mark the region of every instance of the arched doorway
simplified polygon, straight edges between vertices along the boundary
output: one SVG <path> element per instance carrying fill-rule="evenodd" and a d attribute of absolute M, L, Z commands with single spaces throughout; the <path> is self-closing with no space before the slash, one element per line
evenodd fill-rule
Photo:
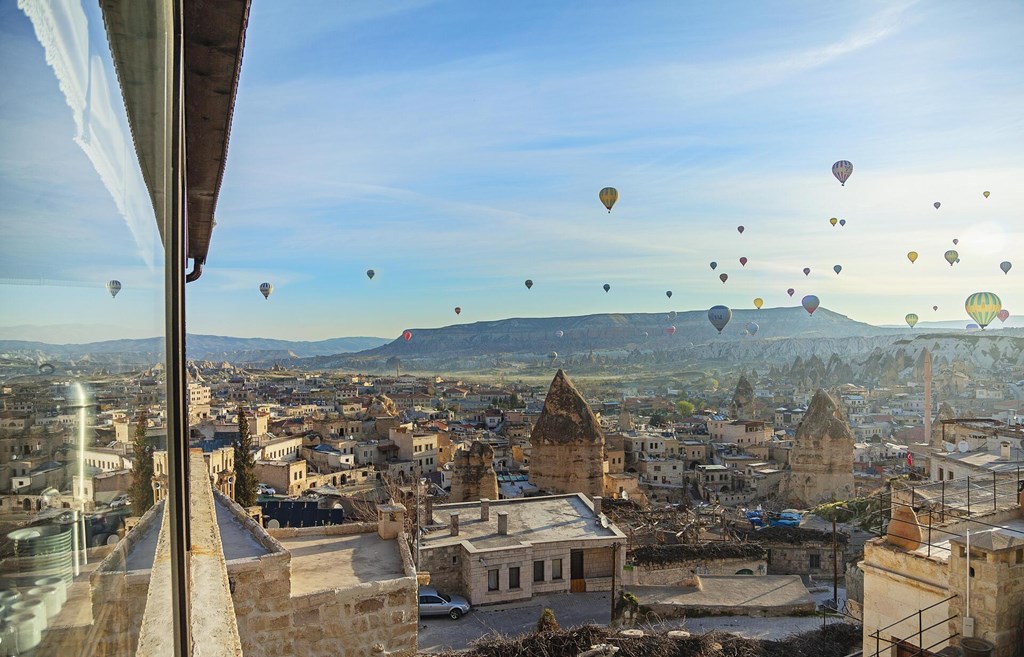
<path fill-rule="evenodd" d="M 750 569 L 745 568 L 740 570 L 735 573 L 737 575 L 752 575 L 754 574 L 752 570 Z"/>

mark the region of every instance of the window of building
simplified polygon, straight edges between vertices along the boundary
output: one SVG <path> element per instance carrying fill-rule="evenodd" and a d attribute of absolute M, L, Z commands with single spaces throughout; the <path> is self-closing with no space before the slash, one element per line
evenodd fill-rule
<path fill-rule="evenodd" d="M 520 589 L 520 567 L 509 567 L 509 589 Z"/>
<path fill-rule="evenodd" d="M 820 554 L 810 554 L 809 557 L 809 567 L 812 569 L 821 569 L 821 559 Z"/>
<path fill-rule="evenodd" d="M 497 591 L 499 588 L 499 569 L 489 569 L 488 572 L 488 591 Z"/>
<path fill-rule="evenodd" d="M 534 569 L 533 582 L 544 582 L 545 574 L 544 570 L 545 564 L 543 560 L 534 561 Z"/>
<path fill-rule="evenodd" d="M 552 580 L 562 580 L 562 559 L 552 559 Z"/>

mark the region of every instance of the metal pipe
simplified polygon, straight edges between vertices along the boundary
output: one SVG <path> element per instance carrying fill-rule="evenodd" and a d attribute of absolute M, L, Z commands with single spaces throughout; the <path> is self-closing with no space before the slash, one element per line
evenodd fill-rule
<path fill-rule="evenodd" d="M 193 282 L 199 279 L 202 274 L 204 262 L 203 260 L 193 259 L 193 271 L 187 273 L 185 279 L 187 283 Z"/>
<path fill-rule="evenodd" d="M 965 618 L 970 618 L 970 583 L 971 579 L 970 572 L 971 569 L 970 564 L 970 531 L 968 528 L 966 531 L 966 605 Z"/>

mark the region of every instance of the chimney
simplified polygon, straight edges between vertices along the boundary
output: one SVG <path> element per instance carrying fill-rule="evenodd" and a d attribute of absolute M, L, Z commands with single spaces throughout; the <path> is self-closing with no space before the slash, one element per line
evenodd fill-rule
<path fill-rule="evenodd" d="M 596 517 L 602 513 L 603 499 L 601 496 L 594 496 L 593 499 L 593 510 Z"/>
<path fill-rule="evenodd" d="M 1002 441 L 1000 444 L 1000 460 L 1010 461 L 1011 456 L 1011 445 L 1009 441 Z"/>
<path fill-rule="evenodd" d="M 498 535 L 508 535 L 508 511 L 500 511 L 497 513 L 498 519 Z"/>
<path fill-rule="evenodd" d="M 459 513 L 450 513 L 450 536 L 459 536 Z"/>
<path fill-rule="evenodd" d="M 487 498 L 480 498 L 480 520 L 485 522 L 489 520 L 489 510 L 490 500 Z"/>

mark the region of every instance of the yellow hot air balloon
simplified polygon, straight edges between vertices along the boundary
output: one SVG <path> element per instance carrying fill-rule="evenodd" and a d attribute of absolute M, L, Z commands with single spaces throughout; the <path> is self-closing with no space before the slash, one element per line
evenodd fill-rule
<path fill-rule="evenodd" d="M 988 191 L 984 191 L 983 194 L 985 198 L 988 198 L 990 196 L 990 192 Z"/>
<path fill-rule="evenodd" d="M 918 323 L 919 318 L 917 314 L 911 313 L 905 316 L 905 320 L 908 325 L 912 328 Z"/>
<path fill-rule="evenodd" d="M 969 296 L 965 302 L 965 308 L 969 316 L 983 329 L 998 316 L 999 311 L 1002 309 L 1001 300 L 996 294 L 989 292 L 978 292 Z"/>
<path fill-rule="evenodd" d="M 834 217 L 833 217 L 829 220 L 832 226 L 835 226 L 838 222 L 838 218 Z"/>
<path fill-rule="evenodd" d="M 915 251 L 911 251 L 907 253 L 907 257 L 911 263 L 914 263 L 918 258 L 918 253 Z"/>
<path fill-rule="evenodd" d="M 754 306 L 758 309 L 762 309 L 761 308 L 763 304 L 763 299 L 761 298 L 755 298 L 753 301 Z"/>
<path fill-rule="evenodd" d="M 618 193 L 616 189 L 612 187 L 605 187 L 599 191 L 599 198 L 602 203 L 607 209 L 610 214 L 612 208 L 616 202 L 618 197 Z"/>

